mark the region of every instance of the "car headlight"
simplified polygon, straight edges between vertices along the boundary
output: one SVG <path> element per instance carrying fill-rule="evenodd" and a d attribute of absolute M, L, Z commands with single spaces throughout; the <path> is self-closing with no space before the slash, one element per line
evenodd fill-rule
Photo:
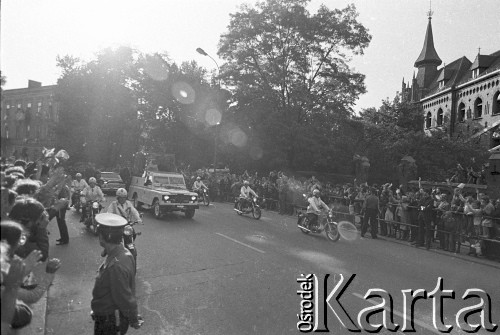
<path fill-rule="evenodd" d="M 99 208 L 99 204 L 96 202 L 95 201 L 92 205 L 92 206 L 94 209 L 98 209 Z"/>
<path fill-rule="evenodd" d="M 170 198 L 169 197 L 168 195 L 164 195 L 163 198 L 164 201 L 166 201 Z"/>
<path fill-rule="evenodd" d="M 124 230 L 124 234 L 128 236 L 132 235 L 133 231 L 132 227 L 130 225 L 126 225 L 128 226 L 125 226 Z"/>
<path fill-rule="evenodd" d="M 191 200 L 193 200 L 193 201 L 197 199 L 197 197 L 195 196 L 193 196 L 192 195 Z"/>

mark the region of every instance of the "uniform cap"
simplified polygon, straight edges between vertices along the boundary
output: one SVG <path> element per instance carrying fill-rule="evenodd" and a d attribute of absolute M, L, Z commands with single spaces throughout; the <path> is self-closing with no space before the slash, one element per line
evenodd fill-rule
<path fill-rule="evenodd" d="M 92 177 L 89 179 L 89 183 L 93 182 L 96 183 L 96 181 L 97 183 L 96 178 Z"/>
<path fill-rule="evenodd" d="M 97 214 L 95 218 L 101 229 L 114 230 L 114 229 L 119 230 L 123 229 L 126 224 L 128 223 L 126 219 L 119 215 L 111 213 L 99 213 L 101 214 Z"/>
<path fill-rule="evenodd" d="M 314 189 L 313 191 L 313 195 L 318 194 L 321 192 L 317 189 Z"/>

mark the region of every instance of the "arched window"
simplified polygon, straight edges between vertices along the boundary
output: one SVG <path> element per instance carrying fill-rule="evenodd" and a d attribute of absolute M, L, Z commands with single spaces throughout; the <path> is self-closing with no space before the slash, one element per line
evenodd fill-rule
<path fill-rule="evenodd" d="M 460 122 L 464 122 L 465 120 L 466 114 L 465 105 L 463 102 L 459 104 L 458 111 L 458 121 Z"/>
<path fill-rule="evenodd" d="M 428 112 L 426 117 L 425 124 L 426 128 L 430 128 L 432 124 L 432 116 L 431 112 Z"/>
<path fill-rule="evenodd" d="M 500 114 L 500 91 L 497 91 L 493 97 L 492 110 L 492 114 Z"/>
<path fill-rule="evenodd" d="M 438 110 L 437 117 L 437 126 L 442 126 L 444 121 L 444 113 L 442 109 L 441 108 Z"/>
<path fill-rule="evenodd" d="M 482 100 L 481 98 L 477 98 L 475 101 L 474 106 L 474 118 L 481 118 L 482 116 Z"/>

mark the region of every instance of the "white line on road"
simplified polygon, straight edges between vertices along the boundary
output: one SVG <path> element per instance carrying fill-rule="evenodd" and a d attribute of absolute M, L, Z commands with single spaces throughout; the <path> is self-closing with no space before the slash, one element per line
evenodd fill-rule
<path fill-rule="evenodd" d="M 263 254 L 265 254 L 265 251 L 263 251 L 254 247 L 239 241 L 225 235 L 220 233 L 214 233 L 220 236 L 230 240 L 234 242 L 249 248 L 255 251 L 259 252 Z"/>
<path fill-rule="evenodd" d="M 423 328 L 432 332 L 432 333 L 441 335 L 441 333 L 436 329 L 419 320 L 415 319 L 414 323 Z M 379 305 L 379 303 L 369 300 L 365 300 L 363 296 L 360 294 L 356 293 L 352 293 L 353 295 L 370 303 L 374 305 Z M 397 311 L 398 310 L 393 310 L 392 312 L 402 318 L 405 319 L 405 314 L 402 313 Z M 385 306 L 384 307 L 387 311 L 391 312 L 390 308 Z"/>

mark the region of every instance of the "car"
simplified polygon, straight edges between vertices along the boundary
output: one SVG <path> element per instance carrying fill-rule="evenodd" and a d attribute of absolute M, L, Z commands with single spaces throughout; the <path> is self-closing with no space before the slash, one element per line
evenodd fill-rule
<path fill-rule="evenodd" d="M 119 188 L 125 188 L 126 186 L 119 174 L 115 172 L 101 172 L 101 179 L 103 180 L 103 184 L 101 185 L 101 189 L 105 194 L 114 195 Z"/>
<path fill-rule="evenodd" d="M 148 171 L 144 177 L 133 176 L 128 194 L 129 199 L 132 200 L 136 209 L 151 209 L 154 216 L 159 220 L 164 214 L 176 211 L 183 212 L 187 218 L 192 219 L 195 213 L 195 210 L 199 208 L 198 203 L 198 197 L 197 193 L 187 190 L 184 178 L 182 174 L 174 172 L 168 172 Z"/>

